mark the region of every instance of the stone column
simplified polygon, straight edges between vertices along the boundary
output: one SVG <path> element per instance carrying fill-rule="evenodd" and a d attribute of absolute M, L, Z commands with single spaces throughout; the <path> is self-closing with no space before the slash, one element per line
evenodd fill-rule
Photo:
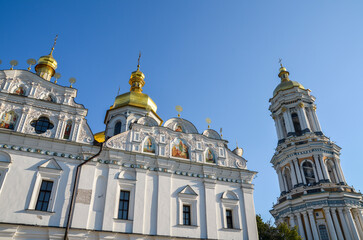
<path fill-rule="evenodd" d="M 322 173 L 323 173 L 325 179 L 330 179 L 329 176 L 326 166 L 323 159 L 323 155 L 319 155 L 318 158 L 320 160 L 320 164 L 322 169 Z"/>
<path fill-rule="evenodd" d="M 280 191 L 281 192 L 287 191 L 285 189 L 282 175 L 281 170 L 278 166 L 276 170 L 277 172 L 279 181 Z"/>
<path fill-rule="evenodd" d="M 316 128 L 317 130 L 316 125 L 314 119 L 312 115 L 312 108 L 308 108 L 307 114 L 311 120 L 311 126 L 310 124 L 311 130 L 312 132 L 316 132 L 317 131 Z"/>
<path fill-rule="evenodd" d="M 167 172 L 158 172 L 158 195 L 157 202 L 158 200 L 157 217 L 157 235 L 171 236 L 171 231 L 172 227 L 171 220 L 171 213 L 172 209 L 171 204 L 171 198 L 166 196 L 171 196 L 171 174 Z M 159 160 L 159 164 L 158 164 L 160 167 L 160 161 L 162 160 Z"/>
<path fill-rule="evenodd" d="M 215 190 L 215 180 L 204 179 L 204 183 L 205 197 L 206 217 L 207 223 L 206 221 L 207 229 L 207 235 L 208 239 L 216 239 L 218 238 L 217 227 L 217 217 L 216 206 L 215 195 L 216 197 Z"/>
<path fill-rule="evenodd" d="M 352 235 L 354 240 L 360 240 L 359 236 L 358 235 L 358 230 L 356 226 L 349 207 L 346 207 L 345 209 L 345 213 L 348 219 L 349 225 L 350 226 Z"/>
<path fill-rule="evenodd" d="M 300 168 L 300 170 L 302 177 L 303 182 L 306 186 L 307 182 L 306 184 L 306 179 L 304 174 L 303 167 L 302 168 L 301 164 L 299 164 Z"/>
<path fill-rule="evenodd" d="M 279 119 L 274 116 L 273 118 L 275 123 L 276 133 L 277 131 L 277 136 L 279 140 L 283 138 L 281 134 L 279 125 L 278 120 Z"/>
<path fill-rule="evenodd" d="M 295 223 L 294 216 L 295 215 L 291 214 L 289 216 L 289 223 L 291 228 L 294 228 L 296 224 Z"/>
<path fill-rule="evenodd" d="M 304 220 L 305 226 L 307 237 L 308 240 L 314 240 L 312 234 L 309 221 L 308 219 L 307 212 L 305 211 L 303 212 L 302 212 Z"/>
<path fill-rule="evenodd" d="M 300 105 L 299 103 L 301 115 L 303 119 L 304 123 L 306 127 L 307 128 L 311 131 L 310 123 L 309 123 L 306 113 L 304 106 L 304 105 L 302 102 Z"/>
<path fill-rule="evenodd" d="M 336 209 L 338 210 L 339 217 L 343 228 L 344 236 L 345 234 L 345 239 L 352 239 L 349 228 L 347 224 L 347 222 L 343 212 L 343 209 L 341 208 Z"/>
<path fill-rule="evenodd" d="M 304 228 L 301 218 L 301 214 L 300 213 L 296 213 L 295 216 L 297 217 L 298 225 L 299 232 L 300 236 L 304 239 L 306 239 L 305 235 Z"/>
<path fill-rule="evenodd" d="M 340 159 L 338 158 L 334 158 L 334 162 L 336 165 L 336 169 L 341 178 L 341 182 L 347 183 L 346 182 L 345 177 L 341 168 L 340 161 Z"/>
<path fill-rule="evenodd" d="M 298 163 L 297 159 L 293 159 L 293 162 L 297 178 L 297 182 L 299 183 L 303 183 L 301 175 L 301 173 Z"/>
<path fill-rule="evenodd" d="M 313 120 L 315 123 L 317 129 L 316 130 L 317 132 L 321 132 L 322 131 L 321 128 L 319 121 L 317 117 L 316 111 L 316 107 L 314 105 L 313 110 L 315 111 L 312 111 Z"/>
<path fill-rule="evenodd" d="M 289 133 L 294 133 L 295 131 L 293 127 L 291 117 L 290 117 L 288 112 L 285 107 L 285 112 L 284 110 L 283 115 L 286 127 L 287 135 L 289 135 Z"/>
<path fill-rule="evenodd" d="M 338 220 L 336 212 L 336 208 L 331 208 L 331 213 L 333 220 L 336 231 L 336 232 L 338 239 L 344 239 L 342 231 Z"/>
<path fill-rule="evenodd" d="M 135 233 L 144 234 L 144 228 L 145 222 L 144 224 L 145 216 L 145 208 L 146 190 L 145 192 L 146 186 L 146 170 L 137 168 L 136 171 L 136 177 L 137 183 L 135 189 L 135 196 L 134 211 L 133 228 L 132 233 Z"/>
<path fill-rule="evenodd" d="M 319 240 L 319 237 L 315 221 L 314 213 L 312 209 L 310 209 L 308 210 L 309 218 L 310 222 L 313 235 L 315 240 Z"/>
<path fill-rule="evenodd" d="M 324 180 L 324 176 L 323 176 L 321 167 L 319 161 L 319 157 L 318 159 L 317 155 L 313 155 L 313 158 L 315 162 L 319 178 L 319 180 Z"/>
<path fill-rule="evenodd" d="M 330 212 L 330 209 L 328 208 L 323 208 L 325 215 L 325 217 L 327 221 L 329 231 L 331 239 L 333 240 L 337 240 L 338 239 L 336 233 L 332 219 Z"/>
<path fill-rule="evenodd" d="M 363 229 L 363 220 L 362 211 L 358 209 L 357 211 L 357 215 L 360 221 L 361 226 Z"/>
<path fill-rule="evenodd" d="M 359 235 L 362 239 L 363 237 L 363 231 L 362 227 L 360 223 L 360 221 L 356 211 L 352 210 L 352 214 L 357 228 L 359 233 Z"/>
<path fill-rule="evenodd" d="M 290 169 L 292 184 L 293 185 L 292 188 L 296 187 L 294 186 L 297 185 L 297 177 L 294 169 L 293 162 L 290 162 L 290 167 L 291 165 Z"/>

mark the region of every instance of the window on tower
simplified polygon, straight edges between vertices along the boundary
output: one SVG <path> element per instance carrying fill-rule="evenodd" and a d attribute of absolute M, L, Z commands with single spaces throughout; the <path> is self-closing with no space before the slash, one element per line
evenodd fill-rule
<path fill-rule="evenodd" d="M 291 115 L 293 124 L 294 126 L 295 132 L 297 136 L 301 136 L 302 135 L 302 131 L 298 116 L 296 113 L 292 113 Z"/>
<path fill-rule="evenodd" d="M 120 133 L 121 131 L 121 122 L 119 121 L 115 124 L 114 131 L 114 135 L 116 135 Z"/>
<path fill-rule="evenodd" d="M 315 175 L 312 163 L 307 161 L 305 161 L 302 165 L 304 174 L 306 181 L 307 184 L 313 184 L 315 181 Z"/>

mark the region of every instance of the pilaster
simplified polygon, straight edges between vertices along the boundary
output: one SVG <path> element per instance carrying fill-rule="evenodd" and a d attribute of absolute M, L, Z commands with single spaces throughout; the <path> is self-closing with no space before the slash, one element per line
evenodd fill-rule
<path fill-rule="evenodd" d="M 307 238 L 309 240 L 314 240 L 313 237 L 310 226 L 309 220 L 307 215 L 308 215 L 306 211 L 305 211 L 303 212 L 302 212 L 304 220 L 306 232 Z"/>
<path fill-rule="evenodd" d="M 329 231 L 331 239 L 333 240 L 337 240 L 337 237 L 334 226 L 330 212 L 330 209 L 328 208 L 324 208 L 325 218 L 326 218 Z"/>
<path fill-rule="evenodd" d="M 313 235 L 315 240 L 319 240 L 319 237 L 316 224 L 313 210 L 311 209 L 309 209 L 308 212 L 310 223 Z"/>

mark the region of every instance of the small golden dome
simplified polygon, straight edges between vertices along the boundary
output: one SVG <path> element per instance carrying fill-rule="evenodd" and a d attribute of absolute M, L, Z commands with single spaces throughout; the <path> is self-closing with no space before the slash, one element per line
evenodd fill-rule
<path fill-rule="evenodd" d="M 278 92 L 296 87 L 297 87 L 304 90 L 306 89 L 299 83 L 295 81 L 290 80 L 289 77 L 289 73 L 286 68 L 282 66 L 282 63 L 280 68 L 278 76 L 281 78 L 281 82 L 275 89 L 273 93 L 273 96 L 276 96 Z"/>
<path fill-rule="evenodd" d="M 120 95 L 118 95 L 115 100 L 114 104 L 111 109 L 113 109 L 125 106 L 133 106 L 142 108 L 150 110 L 154 112 L 156 112 L 157 108 L 157 106 L 151 98 L 146 94 L 139 92 L 131 91 Z"/>
<path fill-rule="evenodd" d="M 51 77 L 53 77 L 57 68 L 57 62 L 53 57 L 53 53 L 56 42 L 58 35 L 57 35 L 54 41 L 54 44 L 51 50 L 50 54 L 40 57 L 36 66 L 35 65 L 35 70 L 38 75 L 46 80 L 50 81 Z"/>
<path fill-rule="evenodd" d="M 94 134 L 94 138 L 97 142 L 101 143 L 105 142 L 105 132 L 103 132 L 105 131 Z"/>

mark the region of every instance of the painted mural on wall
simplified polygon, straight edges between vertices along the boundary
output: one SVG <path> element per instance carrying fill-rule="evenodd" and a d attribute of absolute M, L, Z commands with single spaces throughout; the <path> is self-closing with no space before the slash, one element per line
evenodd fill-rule
<path fill-rule="evenodd" d="M 67 123 L 64 133 L 63 139 L 69 139 L 70 137 L 72 126 L 72 121 L 68 120 L 70 121 L 67 121 Z"/>
<path fill-rule="evenodd" d="M 206 151 L 206 154 L 205 158 L 206 162 L 211 163 L 215 163 L 215 157 L 213 152 L 209 149 Z"/>
<path fill-rule="evenodd" d="M 19 87 L 15 90 L 14 94 L 20 95 L 23 96 L 25 95 L 25 92 L 23 87 Z"/>
<path fill-rule="evenodd" d="M 17 115 L 13 112 L 6 112 L 8 113 L 4 113 L 1 119 L 0 126 L 0 128 L 4 128 L 14 130 L 16 121 L 17 119 Z"/>
<path fill-rule="evenodd" d="M 151 153 L 155 153 L 155 145 L 151 138 L 147 138 L 145 142 L 144 141 L 143 152 Z"/>
<path fill-rule="evenodd" d="M 175 129 L 176 132 L 184 132 L 182 126 L 181 125 L 177 125 Z"/>
<path fill-rule="evenodd" d="M 175 139 L 172 145 L 172 156 L 175 157 L 189 159 L 189 150 L 184 140 L 183 140 L 176 138 L 178 139 Z"/>

